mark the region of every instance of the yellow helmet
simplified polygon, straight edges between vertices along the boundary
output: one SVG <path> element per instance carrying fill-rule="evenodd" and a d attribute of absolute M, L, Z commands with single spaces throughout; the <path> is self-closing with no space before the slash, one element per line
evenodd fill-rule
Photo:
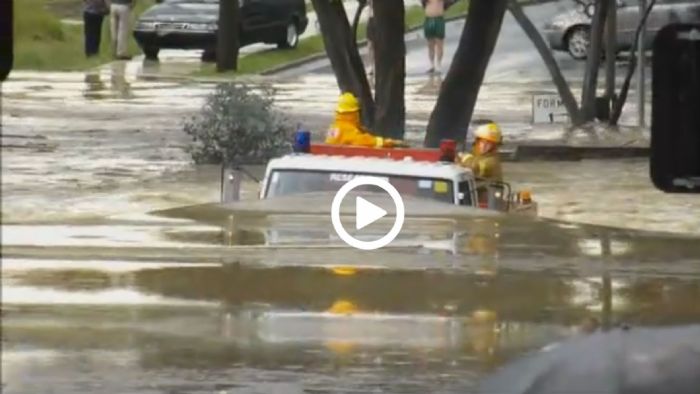
<path fill-rule="evenodd" d="M 339 113 L 343 113 L 356 112 L 360 110 L 359 103 L 357 99 L 353 94 L 349 92 L 344 92 L 340 97 L 338 103 L 337 110 L 335 110 Z"/>
<path fill-rule="evenodd" d="M 475 137 L 478 138 L 493 142 L 493 143 L 500 144 L 502 143 L 502 133 L 500 127 L 495 123 L 488 123 L 478 127 L 475 132 Z"/>

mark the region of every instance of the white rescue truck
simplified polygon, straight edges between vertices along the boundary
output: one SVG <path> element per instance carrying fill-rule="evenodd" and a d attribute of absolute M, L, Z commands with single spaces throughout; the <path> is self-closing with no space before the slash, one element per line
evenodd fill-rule
<path fill-rule="evenodd" d="M 308 138 L 296 136 L 294 153 L 272 160 L 268 163 L 260 193 L 260 199 L 265 199 L 316 192 L 335 192 L 356 176 L 370 176 L 385 179 L 394 186 L 401 195 L 427 199 L 444 203 L 532 215 L 537 215 L 537 204 L 532 200 L 529 191 L 513 192 L 509 184 L 504 182 L 492 182 L 476 179 L 471 170 L 456 164 L 456 143 L 444 140 L 439 149 L 374 148 L 320 144 L 311 144 Z M 222 203 L 236 200 L 237 190 L 231 170 L 224 171 L 222 190 Z"/>

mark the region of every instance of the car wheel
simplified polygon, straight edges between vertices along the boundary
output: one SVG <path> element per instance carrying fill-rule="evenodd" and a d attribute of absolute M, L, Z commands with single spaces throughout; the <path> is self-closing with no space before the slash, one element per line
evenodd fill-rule
<path fill-rule="evenodd" d="M 295 48 L 298 44 L 299 40 L 299 36 L 297 24 L 292 20 L 288 25 L 286 29 L 286 34 L 284 38 L 278 42 L 278 48 L 282 49 L 286 49 Z"/>
<path fill-rule="evenodd" d="M 586 59 L 587 57 L 590 44 L 590 31 L 588 27 L 584 26 L 579 26 L 572 29 L 567 35 L 567 49 L 569 53 L 574 59 L 579 60 Z"/>
<path fill-rule="evenodd" d="M 151 46 L 147 46 L 142 48 L 143 51 L 146 59 L 149 60 L 158 60 L 158 56 L 160 48 Z"/>

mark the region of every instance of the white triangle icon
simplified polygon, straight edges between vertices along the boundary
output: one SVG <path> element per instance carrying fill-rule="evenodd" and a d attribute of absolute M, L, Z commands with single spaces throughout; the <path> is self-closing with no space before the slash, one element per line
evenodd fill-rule
<path fill-rule="evenodd" d="M 361 197 L 356 197 L 356 229 L 359 230 L 376 221 L 387 215 L 387 211 Z"/>

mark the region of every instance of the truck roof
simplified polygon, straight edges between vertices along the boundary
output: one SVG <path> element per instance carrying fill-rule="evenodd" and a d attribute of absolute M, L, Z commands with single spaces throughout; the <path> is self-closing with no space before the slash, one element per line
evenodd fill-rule
<path fill-rule="evenodd" d="M 268 170 L 278 170 L 282 169 L 295 170 L 340 172 L 348 172 L 381 175 L 410 176 L 412 177 L 427 178 L 451 179 L 473 177 L 471 170 L 452 163 L 405 160 L 398 160 L 373 157 L 358 157 L 334 156 L 311 154 L 292 154 L 271 160 L 268 165 Z"/>

